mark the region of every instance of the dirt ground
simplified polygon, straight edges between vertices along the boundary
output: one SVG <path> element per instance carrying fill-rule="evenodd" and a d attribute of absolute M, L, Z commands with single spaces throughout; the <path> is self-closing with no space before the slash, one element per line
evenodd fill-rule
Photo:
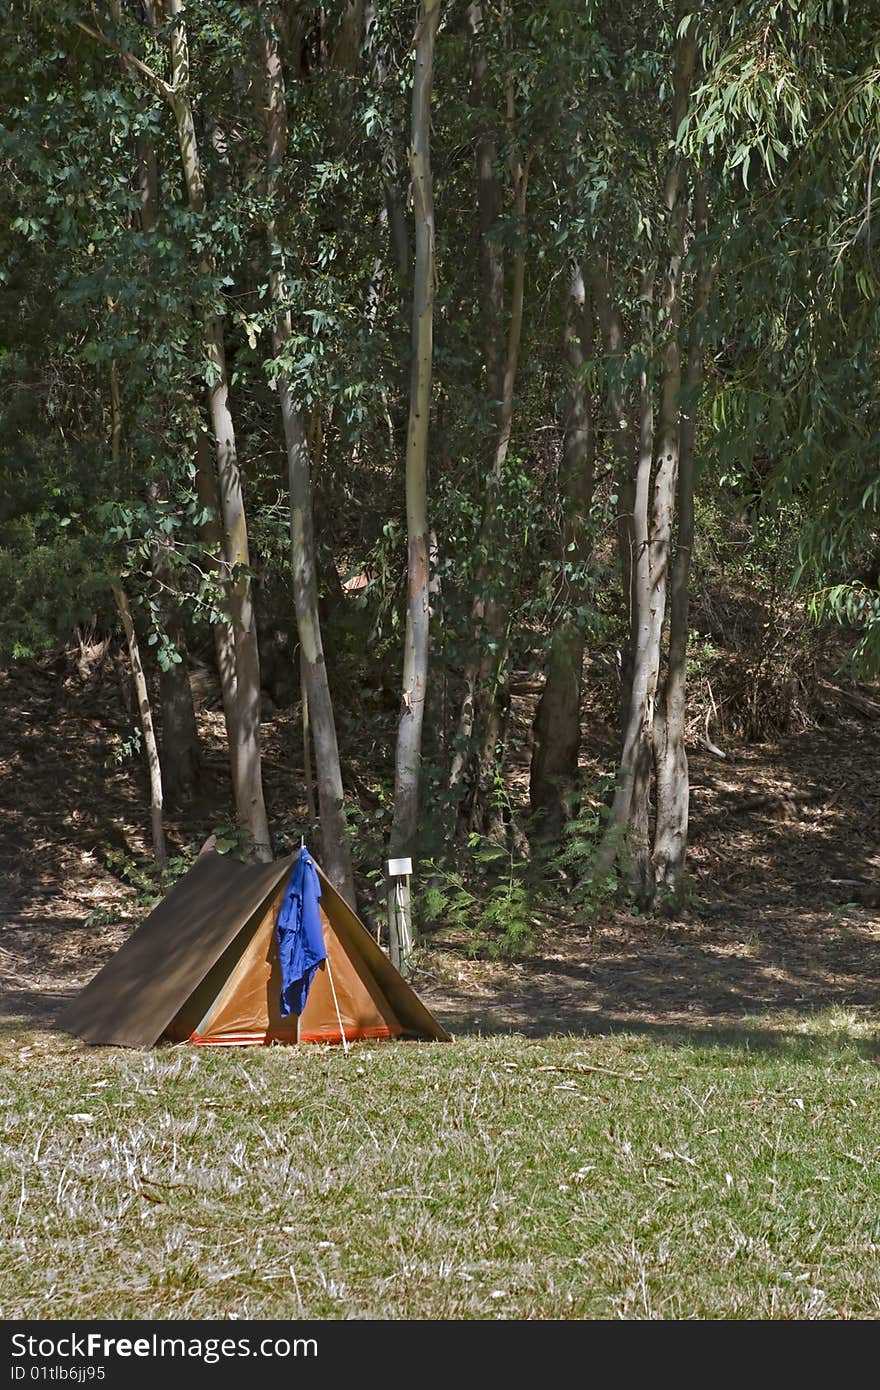
<path fill-rule="evenodd" d="M 880 721 L 841 702 L 822 725 L 771 744 L 729 747 L 724 761 L 699 748 L 691 750 L 693 901 L 683 920 L 646 919 L 620 911 L 588 926 L 576 923 L 563 904 L 542 932 L 535 955 L 514 965 L 474 960 L 450 948 L 424 952 L 415 986 L 448 1027 L 457 1032 L 594 1033 L 620 1028 L 714 1030 L 781 1010 L 796 1018 L 837 1006 L 870 1014 L 880 1006 L 880 911 L 851 904 L 846 880 L 880 881 Z M 145 790 L 137 763 L 114 761 L 114 750 L 132 726 L 113 663 L 85 682 L 61 663 L 0 676 L 0 1021 L 50 1026 L 61 1004 L 93 974 L 131 930 L 142 910 L 136 890 L 120 881 L 114 855 L 147 853 Z M 278 713 L 265 727 L 267 795 L 274 823 L 294 823 L 302 793 L 292 754 L 298 739 L 295 712 Z M 207 749 L 203 799 L 183 827 L 171 821 L 171 847 L 197 846 L 223 813 L 227 794 L 219 713 L 209 708 L 200 715 Z"/>

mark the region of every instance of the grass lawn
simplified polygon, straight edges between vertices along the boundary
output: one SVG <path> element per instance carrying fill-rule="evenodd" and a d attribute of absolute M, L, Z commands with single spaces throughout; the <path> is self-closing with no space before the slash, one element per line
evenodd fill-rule
<path fill-rule="evenodd" d="M 798 1023 L 780 1017 L 730 1033 L 700 1029 L 528 1041 L 521 1037 L 469 1038 L 450 1045 L 363 1045 L 347 1055 L 329 1048 L 234 1050 L 166 1047 L 147 1053 L 82 1048 L 59 1035 L 7 1024 L 0 1038 L 0 1316 L 70 1318 L 378 1317 L 441 1318 L 848 1317 L 880 1314 L 880 1075 L 872 1029 L 854 1015 L 838 1013 Z"/>

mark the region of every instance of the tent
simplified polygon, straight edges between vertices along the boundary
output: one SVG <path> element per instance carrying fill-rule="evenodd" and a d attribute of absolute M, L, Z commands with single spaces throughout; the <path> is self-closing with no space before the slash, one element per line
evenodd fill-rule
<path fill-rule="evenodd" d="M 316 865 L 321 889 L 320 909 L 327 959 L 316 972 L 301 1016 L 281 1016 L 281 973 L 275 923 L 295 861 L 294 857 L 268 864 L 245 865 L 214 852 L 202 854 L 113 957 L 63 1011 L 58 1025 L 90 1043 L 148 1048 L 163 1038 L 194 1043 L 238 1046 L 302 1042 L 348 1042 L 364 1039 L 413 1038 L 448 1041 L 449 1036 L 396 970 L 360 920 Z"/>

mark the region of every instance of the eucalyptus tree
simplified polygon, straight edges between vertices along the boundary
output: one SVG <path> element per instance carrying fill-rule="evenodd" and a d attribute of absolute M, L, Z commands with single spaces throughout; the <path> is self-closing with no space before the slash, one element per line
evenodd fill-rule
<path fill-rule="evenodd" d="M 256 625 L 251 582 L 247 522 L 232 407 L 222 319 L 213 305 L 206 307 L 203 330 L 208 410 L 215 441 L 219 499 L 223 526 L 224 559 L 229 572 L 228 597 L 235 655 L 235 720 L 230 751 L 237 810 L 252 839 L 257 859 L 271 859 L 272 849 L 263 791 L 259 735 L 260 723 L 260 677 Z M 170 83 L 155 75 L 151 80 L 170 106 L 175 121 L 186 193 L 191 211 L 201 219 L 209 206 L 190 91 L 190 52 L 182 0 L 168 0 L 168 41 L 170 57 Z M 211 272 L 210 259 L 204 258 L 198 267 L 203 275 Z"/>
<path fill-rule="evenodd" d="M 672 88 L 669 115 L 672 156 L 660 162 L 661 193 L 658 246 L 645 248 L 637 271 L 641 329 L 637 436 L 631 468 L 632 508 L 627 517 L 628 566 L 632 573 L 632 673 L 617 781 L 608 830 L 597 860 L 597 874 L 603 875 L 617 856 L 624 859 L 640 897 L 650 898 L 655 884 L 650 841 L 650 795 L 657 729 L 655 725 L 680 460 L 682 279 L 690 201 L 685 162 L 674 142 L 689 109 L 697 54 L 694 15 L 678 5 L 670 28 L 669 70 L 663 74 Z M 620 435 L 629 429 L 628 422 L 621 414 L 613 422 Z M 687 765 L 678 759 L 672 776 L 684 777 Z M 609 336 L 611 309 L 604 308 Z M 599 287 L 604 307 L 605 285 Z"/>
<path fill-rule="evenodd" d="M 578 609 L 583 607 L 585 576 L 592 550 L 590 512 L 593 499 L 596 440 L 596 404 L 588 372 L 594 350 L 595 329 L 591 295 L 580 262 L 573 263 L 567 293 L 564 338 L 570 377 L 566 393 L 560 473 L 563 512 L 560 543 L 561 592 L 558 601 L 560 612 L 553 625 L 545 667 L 545 679 L 533 722 L 533 743 L 529 782 L 530 803 L 540 834 L 556 839 L 577 806 L 583 672 L 586 642 L 585 622 Z"/>
<path fill-rule="evenodd" d="M 797 583 L 810 590 L 816 615 L 834 613 L 853 631 L 856 660 L 874 671 L 880 666 L 880 590 L 876 558 L 880 488 L 873 456 L 878 429 L 874 366 L 880 324 L 874 243 L 877 215 L 877 132 L 880 113 L 880 67 L 877 60 L 878 6 L 811 2 L 796 6 L 741 4 L 713 34 L 707 70 L 686 138 L 690 147 L 721 170 L 740 195 L 731 199 L 726 273 L 720 277 L 721 332 L 737 351 L 724 353 L 711 423 L 713 448 L 728 473 L 755 495 L 758 475 L 763 510 L 795 504 L 802 516 Z"/>
<path fill-rule="evenodd" d="M 319 607 L 312 496 L 310 448 L 305 414 L 294 393 L 293 376 L 287 356 L 294 331 L 286 282 L 285 257 L 280 237 L 276 205 L 287 152 L 288 131 L 285 77 L 276 15 L 267 11 L 260 43 L 266 98 L 268 152 L 267 159 L 269 215 L 267 225 L 270 258 L 269 287 L 274 318 L 273 331 L 274 360 L 270 369 L 279 395 L 288 463 L 292 584 L 303 671 L 303 698 L 308 704 L 308 718 L 315 749 L 323 863 L 333 882 L 353 906 L 355 895 L 350 849 L 344 813 L 344 793 L 333 707 L 324 654 Z M 356 30 L 353 40 L 355 62 L 360 38 Z M 342 32 L 347 35 L 353 26 L 350 22 Z"/>
<path fill-rule="evenodd" d="M 489 418 L 493 421 L 489 466 L 485 471 L 471 609 L 470 654 L 464 667 L 464 688 L 450 773 L 450 788 L 461 793 L 460 826 L 472 832 L 486 829 L 492 818 L 491 796 L 501 724 L 499 689 L 505 678 L 508 655 L 509 596 L 497 567 L 501 520 L 501 495 L 514 424 L 515 390 L 523 327 L 527 254 L 525 221 L 532 151 L 524 149 L 517 123 L 517 63 L 511 52 L 513 14 L 503 5 L 491 31 L 487 31 L 482 4 L 468 5 L 467 23 L 472 45 L 470 98 L 478 124 L 475 155 L 477 221 L 479 242 L 479 285 L 484 387 Z M 509 195 L 512 245 L 507 257 L 499 229 Z M 500 70 L 490 78 L 488 51 L 493 45 L 504 57 Z M 498 165 L 502 150 L 508 166 L 502 175 Z M 506 260 L 510 260 L 510 285 L 506 290 Z"/>
<path fill-rule="evenodd" d="M 126 633 L 141 714 L 149 707 L 138 642 L 157 659 L 163 705 L 161 755 L 173 799 L 193 769 L 194 735 L 191 696 L 171 629 L 175 620 L 166 597 L 177 589 L 179 539 L 188 508 L 182 474 L 172 466 L 181 392 L 188 390 L 188 368 L 180 369 L 178 353 L 188 362 L 187 329 L 170 309 L 157 266 L 167 278 L 173 262 L 151 237 L 155 224 L 155 184 L 146 174 L 151 143 L 150 116 L 142 102 L 106 82 L 106 55 L 81 39 L 72 21 L 59 42 L 57 23 L 26 5 L 10 17 L 16 38 L 4 51 L 22 67 L 15 83 L 4 73 L 8 120 L 2 141 L 13 207 L 4 259 L 8 288 L 18 285 L 19 306 L 43 301 L 38 339 L 43 371 L 59 384 L 53 402 L 31 382 L 34 434 L 44 437 L 39 450 L 54 460 L 55 485 L 46 486 L 36 513 L 44 532 L 54 513 L 58 527 L 54 574 L 46 576 L 44 596 L 57 615 L 43 639 L 59 636 L 58 624 L 85 602 L 95 623 L 113 591 Z M 151 775 L 154 828 L 162 829 L 156 752 L 151 719 L 142 731 Z M 8 418 L 11 473 L 28 449 L 22 423 Z M 43 548 L 32 530 L 30 552 L 15 548 L 16 588 Z M 70 559 L 86 543 L 90 570 L 84 574 Z M 184 740 L 176 739 L 175 713 L 190 723 Z M 13 335 L 20 353 L 28 338 L 19 328 Z M 34 475 L 27 507 L 37 501 Z M 133 176 L 139 158 L 143 178 Z M 28 647 L 18 637 L 13 650 Z"/>
<path fill-rule="evenodd" d="M 413 852 L 418 824 L 423 725 L 428 684 L 430 596 L 427 472 L 433 377 L 433 327 L 436 272 L 433 187 L 430 146 L 431 108 L 435 40 L 440 14 L 440 0 L 421 0 L 417 21 L 411 116 L 410 164 L 415 228 L 410 389 L 405 478 L 407 529 L 407 612 L 404 645 L 402 693 L 395 766 L 394 812 L 390 835 L 392 857 Z"/>
<path fill-rule="evenodd" d="M 174 250 L 173 238 L 155 236 L 158 208 L 152 135 L 159 132 L 144 96 L 151 95 L 164 101 L 173 113 L 185 191 L 193 221 L 187 229 L 191 233 L 206 217 L 207 197 L 193 109 L 188 39 L 179 4 L 170 0 L 167 15 L 159 5 L 146 7 L 154 26 L 146 28 L 130 20 L 119 4 L 111 3 L 102 28 L 79 18 L 70 25 L 74 33 L 87 34 L 96 57 L 88 57 L 89 66 L 103 60 L 105 75 L 100 94 L 108 109 L 123 107 L 138 114 L 128 127 L 136 137 L 115 146 L 122 163 L 116 181 L 127 190 L 123 205 L 138 213 L 143 237 L 136 249 L 129 235 L 127 250 L 146 254 L 149 271 L 155 270 L 154 251 Z M 223 518 L 224 576 L 235 646 L 235 715 L 229 752 L 238 811 L 250 834 L 258 858 L 271 855 L 260 769 L 259 740 L 259 662 L 248 566 L 247 529 L 232 417 L 221 318 L 217 311 L 217 279 L 203 237 L 198 272 L 204 282 L 214 280 L 202 308 L 200 357 L 217 454 L 220 511 Z M 179 230 L 178 199 L 174 198 L 167 222 Z M 167 78 L 134 50 L 140 48 L 169 74 Z M 85 279 L 80 294 L 94 294 L 95 278 Z M 116 276 L 126 247 L 124 236 L 117 252 Z M 191 352 L 186 351 L 186 373 L 191 373 Z M 131 300 L 131 286 L 118 298 Z M 126 80 L 117 86 L 120 68 Z M 156 493 L 161 504 L 164 485 Z M 170 349 L 166 341 L 158 355 Z M 78 57 L 86 52 L 80 43 Z"/>

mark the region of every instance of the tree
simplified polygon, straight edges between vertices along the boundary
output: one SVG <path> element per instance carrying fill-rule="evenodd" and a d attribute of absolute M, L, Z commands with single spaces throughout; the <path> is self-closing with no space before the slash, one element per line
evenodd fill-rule
<path fill-rule="evenodd" d="M 410 153 L 415 229 L 415 265 L 413 278 L 412 351 L 405 477 L 408 555 L 407 610 L 404 650 L 402 700 L 398 730 L 395 772 L 394 811 L 390 835 L 391 857 L 413 854 L 418 826 L 422 732 L 427 694 L 429 643 L 429 535 L 427 509 L 428 442 L 431 406 L 435 264 L 433 195 L 430 150 L 431 98 L 435 39 L 440 13 L 440 0 L 421 0 L 416 33 L 415 69 L 413 79 Z M 392 948 L 403 959 L 399 944 L 392 941 Z"/>
<path fill-rule="evenodd" d="M 499 504 L 513 428 L 516 377 L 522 336 L 526 271 L 525 212 L 532 154 L 522 152 L 514 130 L 516 107 L 513 74 L 508 74 L 505 85 L 505 107 L 516 244 L 513 254 L 509 305 L 506 328 L 504 322 L 504 264 L 494 239 L 503 198 L 496 173 L 497 143 L 491 129 L 482 128 L 477 144 L 477 205 L 480 251 L 480 300 L 482 320 L 485 387 L 495 428 L 491 462 L 485 482 L 471 613 L 471 653 L 464 669 L 464 689 L 450 774 L 450 788 L 462 792 L 459 826 L 470 831 L 487 829 L 495 818 L 492 791 L 502 720 L 499 695 L 508 656 L 506 632 L 510 599 L 496 571 L 500 522 Z M 487 68 L 482 8 L 478 3 L 468 7 L 468 23 L 473 42 L 472 101 L 482 123 L 490 119 L 483 109 Z"/>
<path fill-rule="evenodd" d="M 554 626 L 545 671 L 545 681 L 533 723 L 534 740 L 530 771 L 530 804 L 543 835 L 555 840 L 576 806 L 585 638 L 583 616 L 577 612 L 586 597 L 585 571 L 591 554 L 590 508 L 593 500 L 595 440 L 594 407 L 587 371 L 593 351 L 592 301 L 581 265 L 573 265 L 568 288 L 565 339 L 570 376 L 565 417 L 560 480 L 564 508 L 561 540 L 563 589 L 559 602 L 560 614 Z"/>
<path fill-rule="evenodd" d="M 162 779 L 158 749 L 154 731 L 149 693 L 130 609 L 124 590 L 118 585 L 114 585 L 113 593 L 126 638 L 133 681 L 149 770 L 151 825 L 154 855 L 157 863 L 162 867 L 168 862 L 163 825 L 163 802 Z"/>
<path fill-rule="evenodd" d="M 663 261 L 649 250 L 638 273 L 641 331 L 638 400 L 638 440 L 635 466 L 628 465 L 625 443 L 630 434 L 619 389 L 609 395 L 623 470 L 621 493 L 633 506 L 626 518 L 624 574 L 632 605 L 631 636 L 632 669 L 617 781 L 608 827 L 597 857 L 595 874 L 603 878 L 616 860 L 621 860 L 640 900 L 650 902 L 656 888 L 656 865 L 652 856 L 650 798 L 658 734 L 666 736 L 660 764 L 664 790 L 662 878 L 674 895 L 681 891 L 686 843 L 686 759 L 675 721 L 683 702 L 686 620 L 676 622 L 672 705 L 666 705 L 671 724 L 658 731 L 656 717 L 680 467 L 682 418 L 682 373 L 680 339 L 684 290 L 682 281 L 690 201 L 687 166 L 677 142 L 688 112 L 697 55 L 695 15 L 679 5 L 676 13 L 670 118 L 673 147 L 663 183 L 662 210 L 665 238 Z M 690 463 L 686 465 L 683 493 L 685 525 L 679 540 L 682 566 L 678 576 L 687 592 L 686 561 L 692 542 Z M 621 312 L 609 303 L 607 291 L 600 275 L 599 292 L 607 348 L 612 349 Z M 702 339 L 693 340 L 696 353 L 702 352 Z"/>
<path fill-rule="evenodd" d="M 291 316 L 285 283 L 284 259 L 278 243 L 274 208 L 287 145 L 287 122 L 284 77 L 276 32 L 269 26 L 260 37 L 267 101 L 268 162 L 270 215 L 267 230 L 273 264 L 269 279 L 274 320 L 273 337 L 275 360 L 271 368 L 279 398 L 287 452 L 290 507 L 291 571 L 303 677 L 303 698 L 308 704 L 308 720 L 314 742 L 323 858 L 326 871 L 346 900 L 355 905 L 354 882 L 344 808 L 344 793 L 332 701 L 324 655 L 318 599 L 316 554 L 313 522 L 309 441 L 303 414 L 296 402 L 286 359 L 292 334 Z"/>

